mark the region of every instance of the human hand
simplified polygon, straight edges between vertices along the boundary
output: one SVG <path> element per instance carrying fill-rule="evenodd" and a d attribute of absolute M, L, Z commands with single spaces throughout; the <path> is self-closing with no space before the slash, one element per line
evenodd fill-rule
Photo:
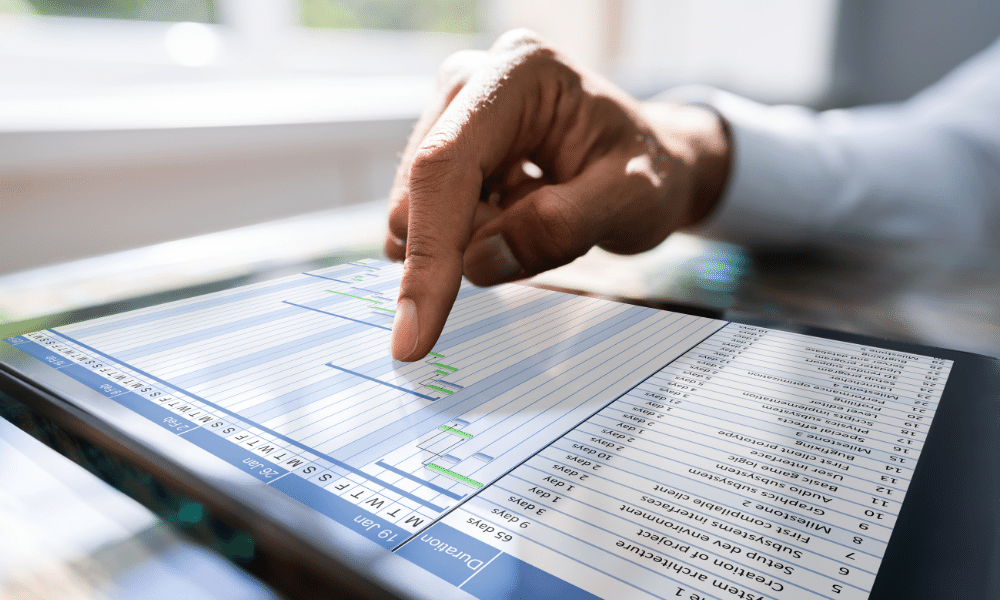
<path fill-rule="evenodd" d="M 389 228 L 384 252 L 393 260 L 405 260 L 390 346 L 394 359 L 414 362 L 431 350 L 442 330 L 464 275 L 477 285 L 489 285 L 521 279 L 570 262 L 595 246 L 628 255 L 653 248 L 672 232 L 704 220 L 721 194 L 729 167 L 729 144 L 724 124 L 714 112 L 703 108 L 656 103 L 641 103 L 596 74 L 576 66 L 531 32 L 519 30 L 504 34 L 488 52 L 461 52 L 448 59 L 440 72 L 437 99 L 418 122 L 402 158 L 390 198 Z"/>

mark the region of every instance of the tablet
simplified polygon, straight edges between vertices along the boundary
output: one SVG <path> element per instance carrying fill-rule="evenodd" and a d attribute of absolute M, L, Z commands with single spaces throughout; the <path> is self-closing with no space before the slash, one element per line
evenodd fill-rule
<path fill-rule="evenodd" d="M 322 584 L 359 597 L 446 598 L 878 598 L 944 595 L 990 598 L 996 587 L 1000 370 L 993 358 L 820 331 L 800 332 L 658 310 L 517 285 L 480 288 L 464 282 L 444 331 L 428 358 L 414 363 L 393 362 L 387 348 L 402 267 L 381 260 L 362 261 L 14 337 L 0 344 L 2 389 L 110 452 L 137 463 L 248 529 L 264 551 L 288 557 Z"/>

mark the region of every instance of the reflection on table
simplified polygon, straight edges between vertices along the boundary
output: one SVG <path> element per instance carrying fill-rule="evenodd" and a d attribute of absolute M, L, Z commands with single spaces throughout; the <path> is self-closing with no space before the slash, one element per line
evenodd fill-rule
<path fill-rule="evenodd" d="M 186 539 L 144 507 L 0 417 L 0 567 L 0 600 L 77 600 L 181 598 L 203 600 L 231 599 L 266 600 L 278 598 L 270 589 L 225 560 Z"/>
<path fill-rule="evenodd" d="M 612 297 L 643 300 L 645 304 L 682 305 L 713 309 L 723 318 L 790 322 L 1000 357 L 1000 256 L 983 250 L 961 250 L 933 246 L 907 247 L 831 245 L 815 249 L 751 249 L 677 233 L 653 251 L 630 257 L 617 256 L 596 249 L 569 265 L 534 278 L 537 283 Z"/>

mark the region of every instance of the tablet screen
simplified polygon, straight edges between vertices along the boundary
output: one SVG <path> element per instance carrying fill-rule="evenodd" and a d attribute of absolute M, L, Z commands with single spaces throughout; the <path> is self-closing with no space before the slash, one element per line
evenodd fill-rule
<path fill-rule="evenodd" d="M 951 361 L 515 285 L 479 288 L 464 282 L 444 331 L 430 356 L 413 364 L 393 361 L 387 350 L 402 266 L 375 260 L 362 261 L 15 337 L 5 341 L 173 434 L 176 445 L 192 444 L 258 480 L 477 598 L 867 598 L 950 369 Z"/>

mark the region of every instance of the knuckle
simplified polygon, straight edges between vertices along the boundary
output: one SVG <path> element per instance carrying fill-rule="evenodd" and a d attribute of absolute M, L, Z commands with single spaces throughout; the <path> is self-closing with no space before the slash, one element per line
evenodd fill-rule
<path fill-rule="evenodd" d="M 555 80 L 571 80 L 577 73 L 565 60 L 564 56 L 534 32 L 522 29 L 509 32 L 500 37 L 491 49 L 496 71 L 504 74 L 505 78 L 518 79 L 526 77 L 531 79 L 551 82 Z"/>
<path fill-rule="evenodd" d="M 461 87 L 468 81 L 476 69 L 485 62 L 487 53 L 483 51 L 469 50 L 461 50 L 450 55 L 443 61 L 438 70 L 438 85 L 439 89 L 451 91 Z"/>
<path fill-rule="evenodd" d="M 420 238 L 408 240 L 407 248 L 407 258 L 408 268 L 413 269 L 419 269 L 424 266 L 432 264 L 438 254 L 433 251 L 431 244 L 424 243 Z"/>
<path fill-rule="evenodd" d="M 448 163 L 457 159 L 457 154 L 453 146 L 457 139 L 457 133 L 448 128 L 437 128 L 424 138 L 414 154 L 411 170 L 411 176 L 414 171 L 425 169 L 429 166 Z"/>
<path fill-rule="evenodd" d="M 536 217 L 540 235 L 536 240 L 541 258 L 547 263 L 562 263 L 579 255 L 581 224 L 579 213 L 569 201 L 555 194 L 549 193 L 539 200 L 536 206 Z"/>
<path fill-rule="evenodd" d="M 405 255 L 404 269 L 407 273 L 416 272 L 434 272 L 443 260 L 454 260 L 455 256 L 442 246 L 422 237 L 414 237 L 407 240 Z"/>
<path fill-rule="evenodd" d="M 432 192 L 441 188 L 450 180 L 460 165 L 459 156 L 454 144 L 455 137 L 451 132 L 431 133 L 423 142 L 414 155 L 410 170 L 408 186 L 410 195 Z"/>
<path fill-rule="evenodd" d="M 497 51 L 507 51 L 518 50 L 526 48 L 540 48 L 544 46 L 545 42 L 541 36 L 532 30 L 525 28 L 517 28 L 508 31 L 501 35 L 496 41 L 491 49 Z"/>
<path fill-rule="evenodd" d="M 516 70 L 520 68 L 536 68 L 541 65 L 560 62 L 558 52 L 536 33 L 526 29 L 516 29 L 502 35 L 492 47 L 491 52 L 501 67 L 505 67 L 509 70 Z"/>

